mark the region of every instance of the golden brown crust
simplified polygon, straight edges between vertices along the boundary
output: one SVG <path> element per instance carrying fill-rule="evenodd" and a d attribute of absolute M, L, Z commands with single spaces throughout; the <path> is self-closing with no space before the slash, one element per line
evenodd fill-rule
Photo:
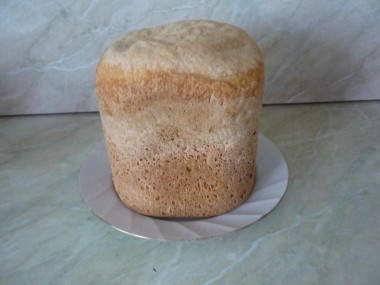
<path fill-rule="evenodd" d="M 245 33 L 229 25 L 205 21 L 190 21 L 177 23 L 153 29 L 134 32 L 117 41 L 107 50 L 98 64 L 96 76 L 96 93 L 116 190 L 121 200 L 129 207 L 142 214 L 163 217 L 199 217 L 216 215 L 227 212 L 244 202 L 251 192 L 254 179 L 255 160 L 257 148 L 258 120 L 260 115 L 264 76 L 262 59 L 257 47 Z M 195 37 L 183 37 L 183 33 L 188 34 L 187 29 L 203 31 Z M 193 45 L 202 44 L 197 59 L 192 58 Z M 146 56 L 149 52 L 156 55 L 151 66 L 147 65 Z M 135 44 L 141 41 L 141 35 L 145 35 L 142 51 L 136 50 Z M 205 67 L 205 62 L 211 66 L 223 66 L 215 71 Z M 131 61 L 127 61 L 131 47 L 135 58 Z M 239 57 L 231 60 L 227 57 L 232 54 Z M 154 39 L 153 48 L 149 43 L 149 37 Z M 180 48 L 174 48 L 177 39 Z M 227 35 L 221 36 L 219 31 L 224 31 Z M 161 47 L 167 47 L 168 52 L 163 51 Z M 171 52 L 181 50 L 180 54 Z M 212 55 L 214 50 L 218 56 Z M 190 61 L 188 67 L 185 60 Z M 209 37 L 206 42 L 205 35 Z"/>
<path fill-rule="evenodd" d="M 235 84 L 221 80 L 215 80 L 197 75 L 161 72 L 141 71 L 137 74 L 126 73 L 118 66 L 103 65 L 99 64 L 97 71 L 96 89 L 99 104 L 103 104 L 105 112 L 113 112 L 114 115 L 121 115 L 124 113 L 118 111 L 121 106 L 128 106 L 128 113 L 139 111 L 153 100 L 158 98 L 164 94 L 172 95 L 171 99 L 179 98 L 183 99 L 196 98 L 202 100 L 207 100 L 212 94 L 219 98 L 230 98 L 254 96 L 261 99 L 264 80 L 264 70 L 262 62 L 257 69 L 251 70 L 243 74 L 237 74 L 234 78 Z M 159 90 L 156 86 L 160 86 Z M 114 107 L 110 107 L 113 103 Z"/>
<path fill-rule="evenodd" d="M 114 178 L 115 186 L 119 189 L 118 194 L 121 200 L 130 208 L 142 214 L 160 217 L 205 217 L 217 215 L 227 212 L 243 203 L 251 194 L 255 171 L 255 164 L 251 160 L 243 163 L 237 163 L 224 158 L 231 157 L 219 148 L 211 147 L 201 154 L 195 151 L 185 157 L 179 152 L 175 152 L 165 157 L 157 156 L 155 160 L 150 159 L 156 156 L 145 155 L 138 158 L 134 161 L 125 160 L 116 162 L 115 168 L 122 170 Z M 129 189 L 123 185 L 131 185 Z M 116 153 L 111 148 L 110 153 Z M 138 172 L 133 170 L 139 168 Z"/>

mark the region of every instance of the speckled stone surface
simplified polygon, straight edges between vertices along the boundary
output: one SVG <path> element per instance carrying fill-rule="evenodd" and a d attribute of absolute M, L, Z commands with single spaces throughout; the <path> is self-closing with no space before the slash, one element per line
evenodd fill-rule
<path fill-rule="evenodd" d="M 93 111 L 97 109 L 93 88 L 96 64 L 104 50 L 117 38 L 128 31 L 160 25 L 170 22 L 191 19 L 207 19 L 230 23 L 245 29 L 254 39 L 262 49 L 266 70 L 265 103 L 317 102 L 380 99 L 380 47 L 380 6 L 378 0 L 352 0 L 340 1 L 318 0 L 299 1 L 265 0 L 181 0 L 166 0 L 156 1 L 146 0 L 130 1 L 116 0 L 110 1 L 84 0 L 80 1 L 68 0 L 1 0 L 0 5 L 0 103 L 0 114 L 30 114 Z"/>
<path fill-rule="evenodd" d="M 5 117 L 0 119 L 0 284 L 372 284 L 380 284 L 380 173 L 380 102 L 340 103 L 276 106 L 264 106 L 261 132 L 275 143 L 287 160 L 290 173 L 288 190 L 284 198 L 275 210 L 262 220 L 247 228 L 221 237 L 198 241 L 170 242 L 145 240 L 120 233 L 91 214 L 81 200 L 78 189 L 78 173 L 87 154 L 102 138 L 101 124 L 98 114 L 55 115 L 45 116 Z"/>

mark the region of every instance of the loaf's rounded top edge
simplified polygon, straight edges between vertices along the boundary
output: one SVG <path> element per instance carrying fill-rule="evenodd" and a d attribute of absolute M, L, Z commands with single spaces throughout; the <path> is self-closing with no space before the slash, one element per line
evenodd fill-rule
<path fill-rule="evenodd" d="M 226 77 L 233 76 L 238 73 L 243 73 L 258 69 L 262 69 L 263 61 L 259 47 L 244 30 L 233 25 L 207 20 L 191 20 L 171 23 L 153 28 L 131 31 L 117 39 L 103 54 L 99 64 L 116 65 L 127 72 L 156 71 L 175 72 L 187 74 L 194 74 L 219 79 Z"/>

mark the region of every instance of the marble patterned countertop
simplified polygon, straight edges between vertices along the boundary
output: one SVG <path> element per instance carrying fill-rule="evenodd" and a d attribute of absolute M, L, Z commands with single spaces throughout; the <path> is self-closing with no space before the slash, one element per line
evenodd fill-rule
<path fill-rule="evenodd" d="M 0 119 L 0 284 L 259 284 L 380 284 L 380 101 L 368 102 L 264 106 L 260 131 L 275 143 L 287 160 L 290 174 L 287 193 L 276 209 L 262 220 L 242 230 L 220 237 L 199 241 L 169 242 L 145 240 L 120 233 L 93 216 L 81 200 L 78 189 L 78 173 L 87 154 L 102 138 L 101 124 L 98 113 L 59 115 L 4 117 Z"/>
<path fill-rule="evenodd" d="M 224 0 L 162 0 L 158 1 L 146 0 L 131 1 L 119 0 L 108 1 L 84 0 L 49 1 L 43 0 L 1 0 L 0 5 L 0 85 L 0 115 L 80 112 L 97 111 L 97 105 L 94 93 L 94 74 L 99 58 L 110 44 L 127 32 L 138 29 L 147 28 L 182 20 L 206 19 L 233 24 L 245 30 L 255 40 L 262 51 L 265 65 L 266 79 L 264 102 L 269 104 L 288 103 L 366 100 L 380 99 L 380 48 L 380 9 L 379 0 L 355 0 L 335 1 L 327 0 L 289 1 L 245 0 L 234 1 Z"/>

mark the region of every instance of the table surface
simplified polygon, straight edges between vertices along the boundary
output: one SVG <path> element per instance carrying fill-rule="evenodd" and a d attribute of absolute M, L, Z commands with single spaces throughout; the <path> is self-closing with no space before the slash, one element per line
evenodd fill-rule
<path fill-rule="evenodd" d="M 0 284 L 380 284 L 380 101 L 369 102 L 264 106 L 260 131 L 275 143 L 287 161 L 290 175 L 287 193 L 276 209 L 259 222 L 239 231 L 208 240 L 173 242 L 145 240 L 123 234 L 95 217 L 82 202 L 78 189 L 78 175 L 82 164 L 89 152 L 102 138 L 101 122 L 98 113 L 60 115 L 0 117 Z"/>

